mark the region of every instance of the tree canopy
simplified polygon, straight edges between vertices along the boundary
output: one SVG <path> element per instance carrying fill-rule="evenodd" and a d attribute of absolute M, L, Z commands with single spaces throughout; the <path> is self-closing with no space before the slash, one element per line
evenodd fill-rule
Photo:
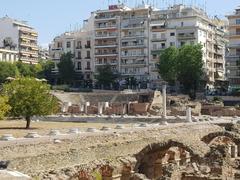
<path fill-rule="evenodd" d="M 110 86 L 110 84 L 114 83 L 118 76 L 113 71 L 111 65 L 107 64 L 108 65 L 101 66 L 97 69 L 98 75 L 97 73 L 96 77 L 98 84 L 100 84 L 104 86 Z"/>
<path fill-rule="evenodd" d="M 50 87 L 46 83 L 39 81 L 38 82 L 35 78 L 31 78 L 27 77 L 28 78 L 19 78 L 15 80 L 8 83 L 4 84 L 2 93 L 9 98 L 8 102 L 11 107 L 10 114 L 11 115 L 15 117 L 23 117 L 27 120 L 26 128 L 30 127 L 31 118 L 32 116 L 36 116 L 47 115 L 53 113 L 57 108 L 57 102 L 56 98 L 51 95 L 50 94 Z"/>
<path fill-rule="evenodd" d="M 6 78 L 11 77 L 15 78 L 15 77 L 19 75 L 19 72 L 17 66 L 14 64 L 6 62 L 0 62 L 0 83 L 1 83 L 5 82 Z"/>
<path fill-rule="evenodd" d="M 71 52 L 69 52 L 67 53 L 62 55 L 60 59 L 60 61 L 57 66 L 58 66 L 59 74 L 60 78 L 65 82 L 63 83 L 67 83 L 68 84 L 72 82 L 74 78 L 74 65 L 72 60 L 72 56 Z"/>
<path fill-rule="evenodd" d="M 183 87 L 185 92 L 189 94 L 191 98 L 195 98 L 197 88 L 198 88 L 201 79 L 203 75 L 203 71 L 202 50 L 202 46 L 198 44 L 199 45 L 185 45 L 177 49 L 177 48 L 172 47 L 165 49 L 161 55 L 160 54 L 160 59 L 158 65 L 159 69 L 159 73 L 163 79 L 164 80 L 170 83 L 175 83 L 177 80 Z"/>
<path fill-rule="evenodd" d="M 0 119 L 3 119 L 7 113 L 8 113 L 11 108 L 9 104 L 8 103 L 8 98 L 5 96 L 0 96 Z"/>

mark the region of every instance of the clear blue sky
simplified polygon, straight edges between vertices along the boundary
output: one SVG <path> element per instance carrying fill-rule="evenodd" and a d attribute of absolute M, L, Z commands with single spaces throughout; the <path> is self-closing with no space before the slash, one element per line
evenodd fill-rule
<path fill-rule="evenodd" d="M 0 8 L 0 17 L 7 15 L 14 18 L 28 21 L 29 24 L 36 28 L 39 33 L 39 44 L 44 45 L 48 44 L 55 36 L 60 34 L 70 29 L 70 23 L 73 30 L 76 27 L 81 25 L 83 20 L 88 18 L 91 12 L 103 8 L 107 8 L 108 2 L 113 5 L 118 0 L 2 0 Z M 213 15 L 217 15 L 223 18 L 225 14 L 233 11 L 236 7 L 240 5 L 240 0 L 207 0 L 207 10 L 208 14 Z M 200 4 L 204 5 L 204 0 L 145 0 L 145 2 L 154 2 L 158 7 L 162 7 L 167 5 L 167 3 L 179 2 Z M 134 5 L 138 2 L 142 2 L 142 0 L 120 0 L 123 1 L 128 1 L 130 5 Z"/>

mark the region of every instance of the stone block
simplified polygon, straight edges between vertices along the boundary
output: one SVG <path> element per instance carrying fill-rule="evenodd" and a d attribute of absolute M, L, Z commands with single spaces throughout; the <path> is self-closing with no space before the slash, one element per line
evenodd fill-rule
<path fill-rule="evenodd" d="M 15 139 L 12 134 L 6 134 L 2 135 L 2 137 L 0 139 L 0 140 L 4 141 L 8 141 L 13 140 Z"/>
<path fill-rule="evenodd" d="M 26 138 L 37 138 L 42 137 L 36 132 L 32 132 L 28 133 L 25 137 Z"/>

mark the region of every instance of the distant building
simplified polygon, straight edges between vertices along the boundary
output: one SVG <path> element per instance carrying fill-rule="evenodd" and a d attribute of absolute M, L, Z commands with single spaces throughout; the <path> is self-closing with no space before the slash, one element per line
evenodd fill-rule
<path fill-rule="evenodd" d="M 24 63 L 33 64 L 37 64 L 38 62 L 38 47 L 37 43 L 38 35 L 37 31 L 26 23 L 27 22 L 20 21 L 10 18 L 6 16 L 7 17 L 0 18 L 0 47 L 4 47 L 5 46 L 6 38 L 11 40 L 12 44 L 12 46 L 18 50 L 19 52 L 19 60 L 23 62 Z"/>
<path fill-rule="evenodd" d="M 150 64 L 151 68 L 151 77 L 156 80 L 157 77 L 159 76 L 156 68 L 156 64 L 159 60 L 159 56 L 164 49 L 171 46 L 180 47 L 186 44 L 202 44 L 203 48 L 203 56 L 204 70 L 207 75 L 207 88 L 214 88 L 218 81 L 225 81 L 225 45 L 227 41 L 225 38 L 226 31 L 224 22 L 220 20 L 214 20 L 208 17 L 204 11 L 198 8 L 181 5 L 175 5 L 165 10 L 157 10 L 153 11 L 151 18 L 150 30 L 151 34 L 151 40 L 150 44 L 151 52 Z"/>
<path fill-rule="evenodd" d="M 130 8 L 123 4 L 119 4 L 110 6 L 106 9 L 93 12 L 87 23 L 87 28 L 84 27 L 80 32 L 75 32 L 67 33 L 55 38 L 50 48 L 50 55 L 56 63 L 59 62 L 60 56 L 63 52 L 71 51 L 75 55 L 73 59 L 77 69 L 87 78 L 90 72 L 92 78 L 97 72 L 97 68 L 107 64 L 111 65 L 113 71 L 119 74 L 121 80 L 134 77 L 138 83 L 145 86 L 149 85 L 154 88 L 158 88 L 162 85 L 162 80 L 158 72 L 157 65 L 161 52 L 165 49 L 171 46 L 180 47 L 186 44 L 202 44 L 204 69 L 206 73 L 207 88 L 212 89 L 220 82 L 225 81 L 225 45 L 227 42 L 225 35 L 226 31 L 224 22 L 218 19 L 212 19 L 201 9 L 194 7 L 179 5 L 175 5 L 164 10 L 159 10 L 147 5 L 143 4 L 134 8 Z M 87 48 L 82 43 L 85 41 L 91 44 L 91 48 Z M 84 53 L 90 53 L 91 59 L 83 58 Z M 86 65 L 91 67 L 91 72 L 81 68 Z"/>
<path fill-rule="evenodd" d="M 3 49 L 0 48 L 0 62 L 8 62 L 12 63 L 17 62 L 19 58 L 18 55 L 19 54 L 18 51 L 15 50 Z"/>
<path fill-rule="evenodd" d="M 49 60 L 50 59 L 49 54 L 49 50 L 47 48 L 43 48 L 39 46 L 38 50 L 39 48 L 38 52 L 39 60 Z"/>
<path fill-rule="evenodd" d="M 235 89 L 235 88 L 239 89 L 240 87 L 240 7 L 238 8 L 237 8 L 233 14 L 227 16 L 227 17 L 229 21 L 229 35 L 228 37 L 229 41 L 229 45 L 228 47 L 229 51 L 226 60 L 227 75 L 230 85 L 231 88 Z"/>
<path fill-rule="evenodd" d="M 73 32 L 67 32 L 59 36 L 55 37 L 52 43 L 50 44 L 49 49 L 50 57 L 53 61 L 55 63 L 55 67 L 53 70 L 54 75 L 55 73 L 55 77 L 57 77 L 58 71 L 57 65 L 60 61 L 61 55 L 64 53 L 72 52 L 71 53 L 73 56 L 72 60 L 75 66 L 75 82 L 77 86 L 81 85 L 82 86 L 87 86 L 92 83 L 92 82 L 94 78 L 94 56 L 93 52 L 94 48 L 93 33 L 93 17 L 90 17 L 89 19 L 85 21 L 85 25 L 84 26 L 81 30 Z"/>

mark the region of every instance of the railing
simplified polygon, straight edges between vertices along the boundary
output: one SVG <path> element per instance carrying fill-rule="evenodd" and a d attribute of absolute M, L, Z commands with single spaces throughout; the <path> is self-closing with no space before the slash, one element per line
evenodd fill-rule
<path fill-rule="evenodd" d="M 37 37 L 29 35 L 22 35 L 24 34 L 20 35 L 20 38 L 24 38 L 33 40 L 37 40 Z"/>
<path fill-rule="evenodd" d="M 85 45 L 86 50 L 87 49 L 91 48 L 91 45 Z"/>
<path fill-rule="evenodd" d="M 122 47 L 128 47 L 135 46 L 133 47 L 141 46 L 145 46 L 145 44 L 136 44 L 133 43 L 129 44 L 122 44 Z"/>
<path fill-rule="evenodd" d="M 95 53 L 96 56 L 109 55 L 118 55 L 118 53 L 116 52 L 107 52 L 105 53 Z"/>
<path fill-rule="evenodd" d="M 189 38 L 194 39 L 195 37 L 195 35 L 193 34 L 178 34 L 178 38 L 181 39 Z"/>
<path fill-rule="evenodd" d="M 77 46 L 76 49 L 82 49 L 82 46 Z"/>
<path fill-rule="evenodd" d="M 116 43 L 106 43 L 102 44 L 95 44 L 95 46 L 115 46 L 119 44 Z"/>
<path fill-rule="evenodd" d="M 141 56 L 145 56 L 147 55 L 143 53 L 141 54 L 122 54 L 122 57 L 132 57 Z"/>
<path fill-rule="evenodd" d="M 115 37 L 119 34 L 96 34 L 95 37 L 99 37 L 103 38 L 106 37 L 104 38 L 111 37 Z"/>
<path fill-rule="evenodd" d="M 104 28 L 102 29 L 107 28 L 116 28 L 118 26 L 116 25 L 102 25 L 100 26 L 96 26 L 95 25 L 96 29 L 101 29 Z"/>
<path fill-rule="evenodd" d="M 140 37 L 145 37 L 145 34 L 134 34 L 132 35 L 124 35 L 123 38 L 128 38 L 137 37 L 135 38 Z"/>
<path fill-rule="evenodd" d="M 130 25 L 122 26 L 122 29 L 135 28 L 145 28 L 145 26 L 144 25 L 134 24 L 135 25 Z"/>
<path fill-rule="evenodd" d="M 96 20 L 109 19 L 115 19 L 117 17 L 114 15 L 110 16 L 96 16 L 95 18 Z"/>

